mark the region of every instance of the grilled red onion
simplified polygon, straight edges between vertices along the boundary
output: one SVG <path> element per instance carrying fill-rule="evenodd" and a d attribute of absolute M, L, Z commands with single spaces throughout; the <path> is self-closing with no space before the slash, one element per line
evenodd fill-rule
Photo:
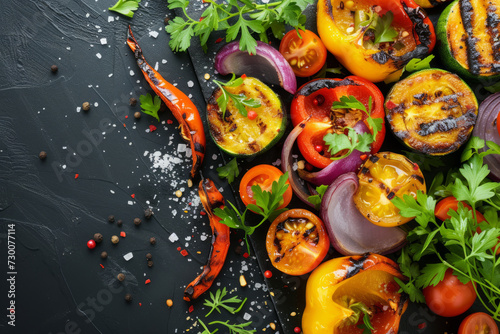
<path fill-rule="evenodd" d="M 481 103 L 478 112 L 478 117 L 472 134 L 486 141 L 491 141 L 499 145 L 500 145 L 500 134 L 499 134 L 495 123 L 499 112 L 500 112 L 500 93 L 496 93 L 491 95 Z M 500 181 L 500 155 L 489 155 L 484 157 L 484 161 L 488 166 L 490 170 L 490 176 L 497 181 Z"/>
<path fill-rule="evenodd" d="M 262 81 L 274 84 L 278 84 L 291 94 L 295 93 L 297 89 L 297 84 L 295 75 L 292 68 L 278 50 L 263 42 L 257 41 L 256 55 L 251 55 L 246 51 L 240 51 L 238 41 L 234 41 L 222 47 L 217 53 L 215 60 L 215 68 L 220 74 L 225 75 L 232 73 L 240 76 L 244 74 L 258 78 Z"/>
<path fill-rule="evenodd" d="M 355 173 L 350 172 L 339 176 L 333 184 L 331 184 L 324 195 L 321 206 L 321 217 L 327 228 L 332 245 L 337 251 L 344 255 L 355 255 L 370 252 L 381 254 L 386 254 L 394 252 L 400 249 L 406 243 L 406 233 L 398 227 L 383 227 L 375 225 L 368 221 L 359 211 L 356 207 L 353 201 L 353 196 L 358 188 L 358 179 Z"/>

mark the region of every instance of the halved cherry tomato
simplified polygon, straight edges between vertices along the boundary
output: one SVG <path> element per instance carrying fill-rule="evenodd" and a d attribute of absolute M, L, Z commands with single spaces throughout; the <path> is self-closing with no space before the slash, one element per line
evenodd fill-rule
<path fill-rule="evenodd" d="M 489 315 L 485 313 L 481 312 L 476 312 L 466 317 L 461 323 L 457 334 L 499 334 L 499 330 L 497 325 L 493 318 Z"/>
<path fill-rule="evenodd" d="M 379 152 L 368 159 L 363 166 L 358 174 L 359 182 L 359 186 L 357 191 L 353 197 L 354 202 L 359 211 L 371 222 L 377 225 L 382 226 L 389 227 L 401 225 L 411 220 L 412 218 L 404 217 L 400 215 L 399 210 L 391 201 L 394 197 L 402 198 L 405 193 L 416 198 L 418 189 L 425 194 L 426 190 L 425 180 L 419 166 L 404 156 L 399 154 L 388 152 Z"/>
<path fill-rule="evenodd" d="M 319 122 L 328 123 L 334 128 L 353 127 L 358 121 L 363 120 L 368 127 L 370 127 L 366 120 L 367 116 L 363 111 L 356 112 L 355 110 L 343 109 L 332 110 L 332 106 L 333 102 L 338 102 L 342 96 L 353 96 L 365 106 L 366 110 L 369 110 L 369 99 L 372 98 L 372 106 L 371 117 L 384 120 L 385 115 L 384 108 L 384 98 L 377 86 L 367 80 L 354 76 L 350 76 L 343 79 L 320 79 L 311 81 L 302 86 L 296 94 L 292 102 L 291 109 L 291 118 L 294 126 L 309 118 L 311 122 Z M 305 159 L 311 164 L 323 169 L 328 164 L 332 162 L 328 159 L 321 159 L 321 154 L 313 154 L 310 156 L 301 149 Z M 371 154 L 378 152 L 385 138 L 385 123 L 382 123 L 382 130 L 378 132 L 375 142 L 372 143 Z M 308 139 L 308 129 L 304 129 L 297 141 L 303 148 L 312 144 Z M 320 137 L 316 134 L 313 134 L 315 138 Z M 313 143 L 317 144 L 316 138 Z M 313 162 L 316 160 L 324 162 Z M 322 145 L 325 144 L 321 139 Z"/>
<path fill-rule="evenodd" d="M 283 38 L 280 44 L 279 51 L 281 53 L 291 66 L 296 76 L 301 77 L 308 77 L 313 75 L 319 71 L 324 65 L 326 61 L 327 53 L 326 47 L 318 36 L 314 32 L 307 30 L 300 30 L 300 36 L 298 35 L 296 30 L 290 30 Z"/>
<path fill-rule="evenodd" d="M 279 177 L 284 174 L 279 169 L 271 165 L 262 164 L 254 167 L 247 171 L 240 183 L 239 190 L 241 199 L 244 204 L 247 205 L 251 203 L 255 204 L 256 202 L 253 196 L 252 186 L 259 185 L 262 190 L 271 191 L 273 181 L 278 181 Z M 285 208 L 290 203 L 293 193 L 293 191 L 287 180 L 288 187 L 283 197 L 283 202 L 278 209 Z"/>
<path fill-rule="evenodd" d="M 275 219 L 268 230 L 266 241 L 266 248 L 272 264 L 275 268 L 289 275 L 303 275 L 313 270 L 319 265 L 326 255 L 330 247 L 330 243 L 326 229 L 321 219 L 308 210 L 302 209 L 294 209 L 283 212 Z"/>
<path fill-rule="evenodd" d="M 497 116 L 496 122 L 497 128 L 497 130 L 500 136 L 500 111 Z"/>
<path fill-rule="evenodd" d="M 454 274 L 452 269 L 448 269 L 445 274 L 444 279 L 435 286 L 429 286 L 423 289 L 423 293 L 428 307 L 436 314 L 445 317 L 453 317 L 461 314 L 465 312 L 473 305 L 477 295 L 472 282 L 471 281 L 464 285 Z"/>

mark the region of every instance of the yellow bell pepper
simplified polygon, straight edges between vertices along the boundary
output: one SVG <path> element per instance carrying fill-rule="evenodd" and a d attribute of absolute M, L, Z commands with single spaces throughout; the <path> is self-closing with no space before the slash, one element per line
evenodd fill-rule
<path fill-rule="evenodd" d="M 394 277 L 404 279 L 396 263 L 384 256 L 373 254 L 367 254 L 363 256 L 340 257 L 326 262 L 313 271 L 307 282 L 306 293 L 306 306 L 302 320 L 302 329 L 304 334 L 319 334 L 362 333 L 358 325 L 363 324 L 363 315 L 367 314 L 373 327 L 372 333 L 376 334 L 397 333 L 401 316 L 406 310 L 408 303 L 406 296 L 398 293 L 399 285 L 394 281 Z M 360 312 L 360 306 L 365 311 Z"/>
<path fill-rule="evenodd" d="M 436 37 L 432 23 L 423 10 L 412 0 L 358 0 L 354 1 L 334 0 L 319 0 L 317 7 L 317 26 L 319 35 L 326 47 L 338 60 L 343 66 L 353 74 L 374 82 L 380 82 L 391 76 L 391 80 L 399 78 L 405 65 L 413 58 L 423 58 L 433 50 L 436 41 Z M 393 42 L 372 44 L 367 34 L 368 28 L 360 24 L 355 24 L 356 20 L 352 13 L 367 12 L 376 8 L 377 14 L 373 15 L 385 16 L 389 11 L 393 14 L 394 18 L 391 24 L 398 34 Z"/>

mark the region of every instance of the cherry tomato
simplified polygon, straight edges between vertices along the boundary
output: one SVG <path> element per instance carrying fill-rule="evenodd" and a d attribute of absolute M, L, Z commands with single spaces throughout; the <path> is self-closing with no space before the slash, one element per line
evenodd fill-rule
<path fill-rule="evenodd" d="M 497 116 L 496 122 L 497 128 L 497 130 L 500 136 L 500 111 Z"/>
<path fill-rule="evenodd" d="M 309 211 L 304 209 L 294 209 L 283 212 L 275 219 L 268 230 L 266 241 L 266 248 L 272 264 L 275 268 L 289 275 L 303 275 L 313 270 L 319 265 L 326 255 L 330 246 L 330 242 L 324 225 L 320 218 Z"/>
<path fill-rule="evenodd" d="M 436 314 L 445 317 L 453 317 L 461 314 L 467 311 L 473 304 L 477 296 L 472 282 L 468 282 L 467 284 L 463 284 L 457 277 L 453 275 L 452 270 L 448 269 L 445 274 L 444 279 L 435 286 L 430 286 L 423 289 L 423 293 L 428 307 Z"/>
<path fill-rule="evenodd" d="M 359 186 L 357 191 L 353 197 L 354 202 L 359 211 L 371 222 L 377 225 L 382 226 L 389 227 L 401 225 L 411 220 L 412 218 L 404 217 L 400 215 L 399 210 L 391 201 L 394 197 L 402 198 L 405 193 L 416 198 L 418 189 L 425 194 L 426 190 L 425 180 L 419 167 L 404 156 L 399 154 L 388 152 L 379 152 L 368 159 L 363 166 L 358 174 L 359 182 Z"/>
<path fill-rule="evenodd" d="M 300 36 L 298 35 L 296 30 L 290 30 L 283 38 L 280 44 L 279 51 L 281 53 L 291 66 L 296 76 L 301 77 L 308 77 L 313 75 L 319 71 L 324 65 L 326 61 L 327 53 L 326 48 L 321 40 L 314 32 L 307 30 L 300 30 Z"/>
<path fill-rule="evenodd" d="M 253 196 L 252 186 L 259 185 L 262 190 L 271 191 L 273 182 L 278 180 L 283 173 L 277 168 L 271 165 L 262 164 L 251 168 L 243 177 L 240 183 L 239 190 L 241 199 L 244 204 L 247 205 L 251 203 L 255 204 L 256 202 Z M 283 197 L 283 203 L 279 207 L 279 209 L 284 208 L 290 203 L 293 193 L 292 189 L 287 180 L 288 187 Z"/>
<path fill-rule="evenodd" d="M 87 243 L 87 247 L 90 249 L 94 249 L 96 246 L 96 242 L 92 239 L 90 239 Z"/>
<path fill-rule="evenodd" d="M 470 315 L 465 318 L 461 323 L 457 334 L 499 334 L 499 330 L 497 325 L 493 318 L 489 315 L 485 313 L 481 312 L 477 312 Z"/>

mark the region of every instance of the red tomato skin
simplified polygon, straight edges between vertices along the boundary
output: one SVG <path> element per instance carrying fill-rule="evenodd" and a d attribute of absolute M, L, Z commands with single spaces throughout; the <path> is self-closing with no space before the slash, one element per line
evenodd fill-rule
<path fill-rule="evenodd" d="M 477 295 L 472 282 L 465 284 L 461 283 L 456 276 L 452 275 L 452 270 L 448 269 L 445 274 L 444 280 L 439 283 L 435 286 L 430 286 L 423 289 L 423 293 L 428 307 L 436 314 L 445 317 L 452 317 L 457 316 L 467 311 L 474 303 Z"/>
<path fill-rule="evenodd" d="M 482 312 L 478 312 L 471 314 L 464 319 L 461 323 L 457 334 L 481 334 L 485 333 L 492 334 L 499 334 L 499 330 L 497 325 L 490 315 Z M 484 330 L 487 328 L 489 331 Z"/>

